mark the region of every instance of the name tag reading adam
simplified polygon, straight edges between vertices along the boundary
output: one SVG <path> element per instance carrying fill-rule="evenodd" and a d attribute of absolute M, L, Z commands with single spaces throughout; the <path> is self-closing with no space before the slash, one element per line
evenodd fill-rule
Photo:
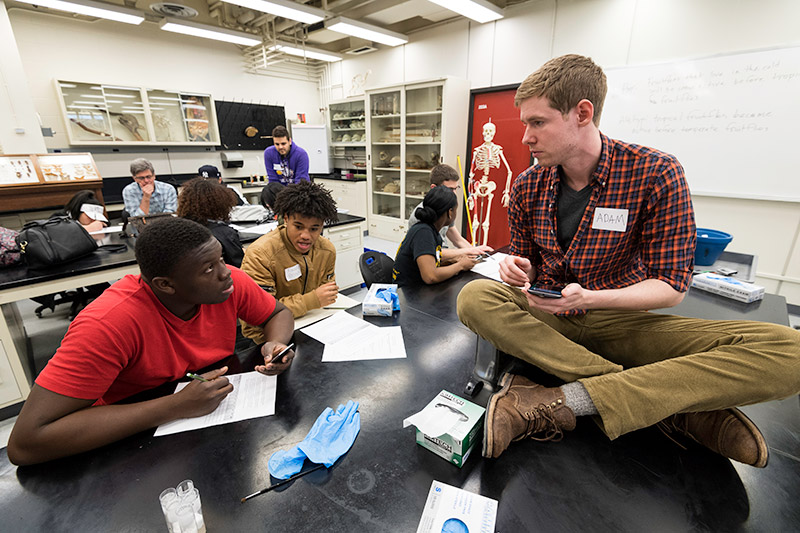
<path fill-rule="evenodd" d="M 621 232 L 625 232 L 627 227 L 628 213 L 628 209 L 596 208 L 593 217 L 592 228 L 594 229 Z"/>
<path fill-rule="evenodd" d="M 293 266 L 285 269 L 285 276 L 287 281 L 291 281 L 300 277 L 301 275 L 301 269 L 299 264 L 296 264 Z"/>

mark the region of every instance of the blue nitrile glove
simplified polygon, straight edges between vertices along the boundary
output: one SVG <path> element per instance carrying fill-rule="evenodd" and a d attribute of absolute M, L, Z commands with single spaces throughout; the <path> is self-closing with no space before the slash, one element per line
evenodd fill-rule
<path fill-rule="evenodd" d="M 325 409 L 315 422 L 308 434 L 302 442 L 286 451 L 280 450 L 272 454 L 268 462 L 269 474 L 278 479 L 286 479 L 301 471 L 306 458 L 315 463 L 324 463 L 326 467 L 332 466 L 339 457 L 350 449 L 360 429 L 360 413 L 357 412 L 359 404 L 350 400 L 346 406 L 339 405 L 336 413 L 329 407 Z"/>
<path fill-rule="evenodd" d="M 392 303 L 392 307 L 394 311 L 400 311 L 399 301 L 399 297 L 396 291 L 396 288 L 392 287 L 390 288 L 379 289 L 376 293 L 376 297 L 381 299 L 386 302 Z"/>
<path fill-rule="evenodd" d="M 298 446 L 294 446 L 287 451 L 280 450 L 272 454 L 268 462 L 268 467 L 270 475 L 278 479 L 286 479 L 301 471 L 306 457 L 305 453 L 299 450 Z"/>
<path fill-rule="evenodd" d="M 297 447 L 305 453 L 309 460 L 315 463 L 323 463 L 327 467 L 331 466 L 345 453 L 350 449 L 360 429 L 360 413 L 358 413 L 359 404 L 350 400 L 345 406 L 339 405 L 336 411 L 330 408 L 326 408 L 316 421 L 306 437 Z"/>

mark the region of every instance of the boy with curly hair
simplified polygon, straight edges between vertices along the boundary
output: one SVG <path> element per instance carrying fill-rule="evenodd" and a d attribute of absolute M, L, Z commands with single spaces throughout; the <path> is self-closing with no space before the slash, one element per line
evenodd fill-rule
<path fill-rule="evenodd" d="M 283 217 L 284 223 L 275 230 L 261 237 L 247 248 L 242 267 L 260 286 L 291 310 L 296 319 L 304 315 L 309 311 L 329 305 L 336 301 L 338 290 L 335 280 L 335 247 L 330 241 L 321 235 L 324 223 L 337 221 L 336 205 L 329 191 L 307 180 L 285 187 L 276 197 L 274 208 L 276 214 Z M 257 342 L 261 342 L 262 332 L 248 324 L 242 328 L 243 334 Z"/>

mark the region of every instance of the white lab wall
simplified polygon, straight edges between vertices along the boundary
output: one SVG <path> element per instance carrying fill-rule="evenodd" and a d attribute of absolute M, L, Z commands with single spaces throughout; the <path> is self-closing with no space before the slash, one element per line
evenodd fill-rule
<path fill-rule="evenodd" d="M 87 22 L 19 9 L 8 9 L 9 16 L 36 110 L 41 117 L 43 126 L 53 128 L 57 135 L 45 138 L 48 149 L 67 148 L 68 142 L 53 80 L 60 79 L 189 91 L 211 94 L 216 100 L 232 100 L 284 106 L 287 119 L 292 119 L 303 112 L 310 123 L 325 123 L 320 108 L 319 90 L 316 82 L 285 79 L 247 73 L 244 69 L 244 59 L 239 46 L 161 31 L 153 22 L 135 26 L 105 21 Z M 157 172 L 192 173 L 202 164 L 210 163 L 222 168 L 217 152 L 184 152 L 177 150 L 165 152 L 156 147 L 152 154 L 96 154 L 95 158 L 104 177 L 128 175 L 127 162 L 139 156 L 152 158 Z M 221 170 L 226 177 L 265 173 L 261 152 L 244 151 L 245 165 L 242 169 Z"/>
<path fill-rule="evenodd" d="M 496 87 L 520 82 L 549 58 L 568 53 L 589 55 L 605 68 L 668 61 L 800 44 L 800 2 L 792 0 L 543 0 L 526 3 L 506 9 L 506 19 L 484 25 L 460 22 L 413 34 L 409 45 L 344 61 L 338 71 L 343 86 L 348 86 L 352 77 L 368 69 L 373 70 L 366 87 L 376 87 L 444 75 L 467 77 L 473 88 Z M 735 236 L 729 250 L 759 255 L 757 282 L 786 297 L 790 303 L 800 304 L 800 205 L 796 203 L 695 196 L 694 201 L 698 226 L 727 230 Z M 769 157 L 769 154 L 743 154 L 744 157 Z M 800 179 L 792 174 L 784 179 Z"/>

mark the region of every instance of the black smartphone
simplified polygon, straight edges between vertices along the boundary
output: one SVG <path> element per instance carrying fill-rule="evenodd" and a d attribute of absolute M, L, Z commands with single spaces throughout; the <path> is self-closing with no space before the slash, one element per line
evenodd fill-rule
<path fill-rule="evenodd" d="M 561 298 L 562 296 L 561 291 L 557 289 L 546 288 L 536 285 L 532 285 L 528 290 L 529 293 L 539 297 L 550 298 Z"/>

